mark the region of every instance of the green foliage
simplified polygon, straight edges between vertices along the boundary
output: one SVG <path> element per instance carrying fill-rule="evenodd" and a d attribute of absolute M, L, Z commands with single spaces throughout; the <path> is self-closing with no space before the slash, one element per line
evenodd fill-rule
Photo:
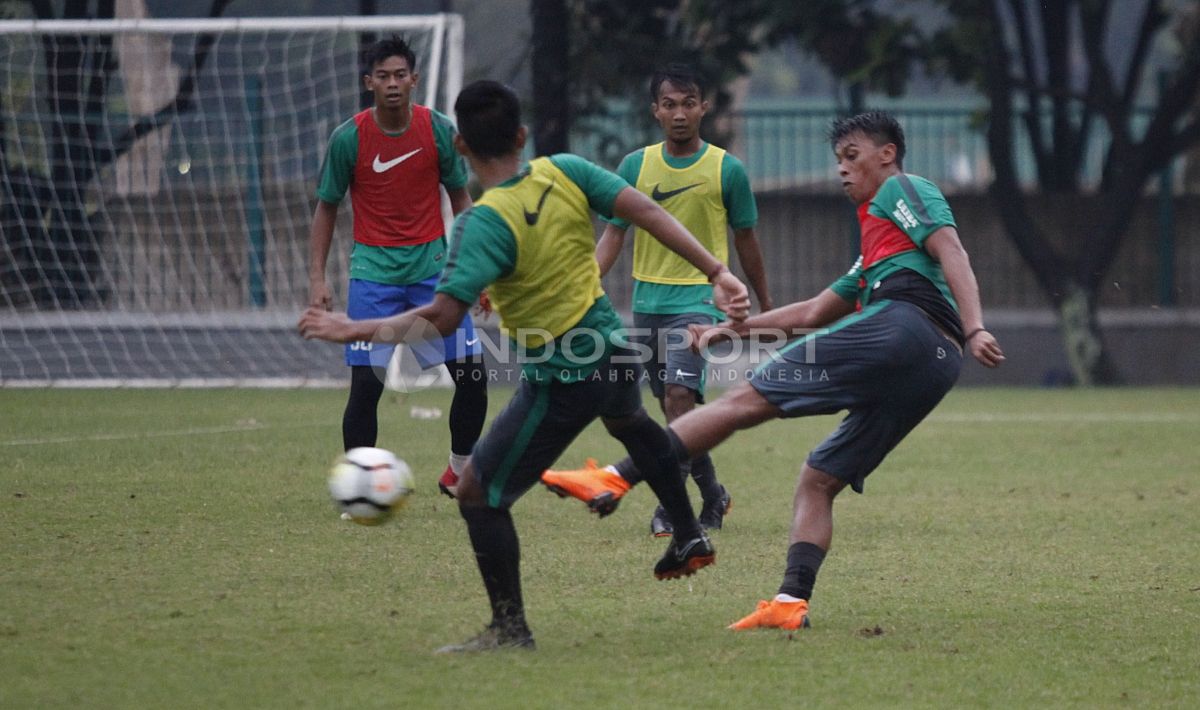
<path fill-rule="evenodd" d="M 342 391 L 0 391 L 5 423 L 0 439 L 0 707 L 292 708 L 296 707 L 619 708 L 642 707 L 1188 707 L 1200 693 L 1197 596 L 1199 564 L 1196 469 L 1200 390 L 956 391 L 892 454 L 859 495 L 839 499 L 834 548 L 823 568 L 814 602 L 814 628 L 791 638 L 775 632 L 732 633 L 723 628 L 774 591 L 781 575 L 794 476 L 806 452 L 837 425 L 834 416 L 774 422 L 740 433 L 713 453 L 736 505 L 717 537 L 718 563 L 688 581 L 656 583 L 649 571 L 663 544 L 645 534 L 654 498 L 641 486 L 607 520 L 594 519 L 577 503 L 534 489 L 513 509 L 522 544 L 526 601 L 540 650 L 443 659 L 429 651 L 477 632 L 487 620 L 485 597 L 456 508 L 435 490 L 448 439 L 444 420 L 409 419 L 410 405 L 448 407 L 448 392 L 425 392 L 382 400 L 381 442 L 413 464 L 419 491 L 399 518 L 377 529 L 339 521 L 324 487 L 324 474 L 339 448 Z M 620 448 L 595 425 L 565 454 L 564 463 L 617 457 Z M 503 406 L 508 392 L 493 391 L 493 412 Z"/>

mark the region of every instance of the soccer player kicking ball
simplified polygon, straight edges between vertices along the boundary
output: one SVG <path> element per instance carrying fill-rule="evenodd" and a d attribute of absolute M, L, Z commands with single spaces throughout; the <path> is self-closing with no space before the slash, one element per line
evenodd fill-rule
<path fill-rule="evenodd" d="M 677 459 L 683 461 L 710 450 L 735 432 L 772 419 L 849 411 L 836 431 L 808 455 L 797 484 L 783 581 L 775 597 L 729 627 L 736 630 L 769 627 L 793 630 L 808 626 L 809 604 L 817 573 L 831 544 L 833 499 L 848 485 L 861 494 L 865 480 L 891 450 L 935 407 L 958 378 L 964 346 L 983 365 L 996 368 L 1005 358 L 995 338 L 984 327 L 977 283 L 945 198 L 931 181 L 902 172 L 905 143 L 900 123 L 884 112 L 871 112 L 834 122 L 830 136 L 843 189 L 857 206 L 861 232 L 861 256 L 850 271 L 813 298 L 751 317 L 741 323 L 689 326 L 694 342 L 703 346 L 726 337 L 743 337 L 757 330 L 793 332 L 820 329 L 783 347 L 745 381 L 714 402 L 673 421 L 669 431 Z M 619 474 L 601 470 L 561 473 L 552 484 L 589 503 L 603 499 L 609 511 L 631 487 Z"/>
<path fill-rule="evenodd" d="M 348 190 L 353 208 L 354 245 L 350 257 L 348 315 L 357 319 L 389 316 L 430 302 L 445 259 L 446 247 L 439 184 L 445 186 L 455 215 L 470 207 L 466 165 L 453 148 L 454 126 L 447 116 L 411 101 L 419 79 L 415 54 L 402 39 L 395 37 L 377 42 L 364 52 L 364 86 L 374 94 L 374 106 L 355 115 L 333 131 L 322 168 L 310 238 L 310 306 L 329 309 L 332 299 L 325 272 L 339 205 Z M 452 498 L 457 478 L 483 428 L 487 410 L 487 382 L 479 356 L 481 351 L 470 316 L 465 316 L 446 339 L 412 348 L 422 369 L 445 363 L 456 386 L 449 416 L 451 439 L 449 465 L 439 481 L 439 488 Z M 344 448 L 375 445 L 378 431 L 377 406 L 384 389 L 384 376 L 395 346 L 361 341 L 347 344 L 344 357 L 351 368 L 350 390 L 342 424 Z"/>
<path fill-rule="evenodd" d="M 746 317 L 750 305 L 746 288 L 674 218 L 615 175 L 573 155 L 561 154 L 523 164 L 521 153 L 526 138 L 516 94 L 497 82 L 479 81 L 462 90 L 455 104 L 460 134 L 455 143 L 487 190 L 472 209 L 459 216 L 454 225 L 450 258 L 431 304 L 389 318 L 357 321 L 310 306 L 298 324 L 303 337 L 337 341 L 416 342 L 452 332 L 470 305 L 486 287 L 502 328 L 522 356 L 522 376 L 514 397 L 476 446 L 458 488 L 459 505 L 491 605 L 492 621 L 479 636 L 438 650 L 449 653 L 535 645 L 525 617 L 519 573 L 519 544 L 510 509 L 589 423 L 598 417 L 627 451 L 669 514 L 676 533 L 653 571 L 658 580 L 687 576 L 715 561 L 715 551 L 694 515 L 667 434 L 640 405 L 640 363 L 626 346 L 622 324 L 600 284 L 590 211 L 623 217 L 654 235 L 710 277 L 718 305 L 734 320 Z"/>
<path fill-rule="evenodd" d="M 728 229 L 732 229 L 737 256 L 763 311 L 772 308 L 763 261 L 755 231 L 757 208 L 746 170 L 736 157 L 700 138 L 700 124 L 709 107 L 705 79 L 688 65 L 672 64 L 655 73 L 650 80 L 651 110 L 663 133 L 664 141 L 629 153 L 618 166 L 617 173 L 676 217 L 717 257 L 728 263 Z M 713 304 L 712 290 L 703 273 L 639 229 L 634 229 L 633 312 L 636 340 L 651 352 L 646 367 L 650 387 L 669 423 L 703 402 L 708 363 L 703 355 L 687 347 L 687 326 L 694 323 L 713 324 L 725 317 Z M 706 452 L 683 466 L 698 486 L 703 502 L 699 518 L 704 529 L 720 529 L 733 499 L 718 479 L 710 456 Z M 629 223 L 615 217 L 606 227 L 596 249 L 602 277 L 613 266 L 624 243 Z M 653 536 L 668 536 L 673 532 L 661 506 L 651 518 L 650 531 Z M 628 458 L 614 465 L 614 469 L 632 478 L 633 463 Z"/>

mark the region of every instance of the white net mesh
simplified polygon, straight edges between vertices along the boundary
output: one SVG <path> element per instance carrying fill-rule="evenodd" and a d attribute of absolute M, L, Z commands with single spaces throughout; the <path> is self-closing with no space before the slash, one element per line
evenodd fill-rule
<path fill-rule="evenodd" d="M 462 26 L 458 15 L 374 18 L 304 18 L 257 20 L 0 22 L 0 385 L 112 383 L 286 383 L 344 377 L 338 347 L 300 342 L 292 327 L 307 296 L 307 241 L 317 176 L 331 130 L 362 107 L 360 52 L 363 42 L 394 33 L 406 38 L 417 54 L 421 80 L 416 101 L 447 112 L 461 81 Z M 342 209 L 327 274 L 343 295 L 351 213 L 348 200 Z"/>

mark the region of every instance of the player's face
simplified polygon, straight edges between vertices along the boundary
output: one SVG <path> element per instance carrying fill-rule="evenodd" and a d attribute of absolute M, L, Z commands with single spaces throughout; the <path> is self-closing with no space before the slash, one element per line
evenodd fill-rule
<path fill-rule="evenodd" d="M 842 138 L 834 147 L 838 174 L 843 190 L 855 204 L 860 204 L 871 199 L 885 180 L 894 172 L 895 145 L 889 143 L 882 146 L 877 145 L 867 134 L 857 131 Z"/>
<path fill-rule="evenodd" d="M 412 90 L 417 86 L 418 75 L 410 70 L 407 60 L 403 56 L 393 55 L 378 63 L 372 69 L 372 73 L 364 77 L 364 84 L 367 90 L 373 91 L 377 108 L 398 109 L 410 103 Z"/>
<path fill-rule="evenodd" d="M 652 112 L 668 140 L 677 143 L 689 143 L 698 136 L 701 120 L 709 108 L 709 103 L 703 100 L 696 86 L 678 87 L 668 81 L 664 81 L 659 88 L 658 97 L 652 106 Z"/>

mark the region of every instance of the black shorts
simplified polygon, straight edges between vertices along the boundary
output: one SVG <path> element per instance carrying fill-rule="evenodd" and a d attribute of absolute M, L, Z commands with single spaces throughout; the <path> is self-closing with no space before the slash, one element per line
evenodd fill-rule
<path fill-rule="evenodd" d="M 577 436 L 598 417 L 619 418 L 632 415 L 641 408 L 640 387 L 642 368 L 632 353 L 622 350 L 599 367 L 594 374 L 581 382 L 538 384 L 523 379 L 509 403 L 493 422 L 486 434 L 475 446 L 472 456 L 473 467 L 485 491 L 487 505 L 494 508 L 508 508 L 539 480 L 544 470 L 550 467 Z"/>
<path fill-rule="evenodd" d="M 836 431 L 809 454 L 807 465 L 843 480 L 861 494 L 864 481 L 890 451 L 936 406 L 957 380 L 962 361 L 961 350 L 919 308 L 906 302 L 881 300 L 827 328 L 789 344 L 752 374 L 750 384 L 788 418 L 850 410 Z"/>

